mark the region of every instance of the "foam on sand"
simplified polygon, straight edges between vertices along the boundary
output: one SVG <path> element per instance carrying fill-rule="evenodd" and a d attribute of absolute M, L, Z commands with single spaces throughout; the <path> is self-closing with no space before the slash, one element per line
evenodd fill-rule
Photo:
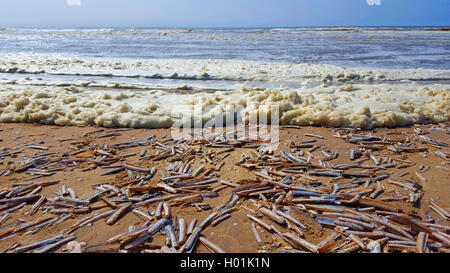
<path fill-rule="evenodd" d="M 242 116 L 247 120 L 249 114 L 261 113 L 272 106 L 278 106 L 280 110 L 280 124 L 356 127 L 362 128 L 403 126 L 420 123 L 436 123 L 450 120 L 450 87 L 445 85 L 432 85 L 426 86 L 381 84 L 375 85 L 362 84 L 339 87 L 318 87 L 306 89 L 283 89 L 243 88 L 238 90 L 211 93 L 175 94 L 162 91 L 130 91 L 126 93 L 90 91 L 75 87 L 28 87 L 4 84 L 0 86 L 0 122 L 37 122 L 45 124 L 68 125 L 98 125 L 107 127 L 160 128 L 170 127 L 173 123 L 186 118 L 184 114 L 200 106 L 204 111 L 201 118 L 203 123 L 215 118 L 218 112 L 226 113 L 233 107 L 241 107 Z"/>

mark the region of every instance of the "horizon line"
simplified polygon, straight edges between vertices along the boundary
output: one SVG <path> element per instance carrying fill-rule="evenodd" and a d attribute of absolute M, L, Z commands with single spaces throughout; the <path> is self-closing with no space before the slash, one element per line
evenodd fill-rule
<path fill-rule="evenodd" d="M 162 28 L 183 29 L 231 29 L 254 28 L 336 28 L 340 27 L 344 28 L 349 27 L 358 27 L 362 28 L 367 27 L 367 28 L 374 27 L 424 27 L 443 28 L 450 27 L 450 25 L 319 25 L 297 26 L 150 26 L 136 25 L 120 26 L 104 25 L 82 26 L 57 26 L 53 25 L 37 26 L 1 26 L 0 24 L 0 29 L 17 28 L 153 28 L 158 29 Z"/>

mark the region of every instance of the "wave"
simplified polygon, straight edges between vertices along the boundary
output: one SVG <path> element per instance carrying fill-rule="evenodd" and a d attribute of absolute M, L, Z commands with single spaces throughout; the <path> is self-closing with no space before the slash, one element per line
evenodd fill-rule
<path fill-rule="evenodd" d="M 412 81 L 443 80 L 450 80 L 450 72 L 446 70 L 417 68 L 411 69 L 396 70 L 357 68 L 349 68 L 324 64 L 298 64 L 216 59 L 203 60 L 199 59 L 152 59 L 138 60 L 134 59 L 78 58 L 69 58 L 51 54 L 0 54 L 0 73 L 20 73 L 58 75 L 116 77 L 137 78 L 164 79 L 207 80 L 269 82 L 303 82 L 334 83 L 338 82 L 347 83 L 369 82 L 373 83 L 408 80 Z"/>

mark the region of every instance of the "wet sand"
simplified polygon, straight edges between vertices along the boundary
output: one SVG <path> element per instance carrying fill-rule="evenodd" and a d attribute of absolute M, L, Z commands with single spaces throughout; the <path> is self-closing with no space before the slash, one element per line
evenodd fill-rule
<path fill-rule="evenodd" d="M 152 145 L 115 150 L 111 144 L 139 140 L 155 135 L 155 140 L 164 143 L 170 143 L 170 129 L 134 129 L 127 131 L 112 129 L 88 127 L 63 127 L 34 124 L 0 123 L 0 166 L 0 189 L 11 189 L 15 184 L 57 180 L 57 184 L 43 187 L 37 194 L 51 198 L 58 197 L 55 193 L 65 185 L 76 193 L 77 198 L 84 199 L 96 192 L 94 186 L 102 184 L 118 185 L 130 180 L 125 171 L 111 175 L 100 174 L 111 169 L 93 168 L 93 157 L 68 156 L 64 159 L 85 159 L 75 165 L 57 165 L 64 167 L 49 176 L 28 180 L 35 175 L 25 172 L 14 172 L 21 166 L 19 162 L 48 153 L 56 153 L 47 156 L 51 161 L 63 160 L 61 156 L 82 149 L 89 153 L 102 149 L 119 156 L 132 154 L 112 164 L 116 165 L 126 162 L 145 169 L 158 168 L 155 176 L 146 183 L 153 186 L 161 182 L 161 172 L 165 170 L 171 158 L 157 161 L 145 157 L 155 154 L 156 150 Z M 385 149 L 372 152 L 378 158 L 389 158 L 413 162 L 409 167 L 380 169 L 370 172 L 372 178 L 383 173 L 389 174 L 390 178 L 379 182 L 386 188 L 376 199 L 391 197 L 405 190 L 386 181 L 392 179 L 401 179 L 413 181 L 422 186 L 423 196 L 414 204 L 405 200 L 384 202 L 395 208 L 399 208 L 403 213 L 421 218 L 425 221 L 442 225 L 450 225 L 441 216 L 429 207 L 431 197 L 448 212 L 450 207 L 450 166 L 448 158 L 450 148 L 417 142 L 417 128 L 435 141 L 449 144 L 449 123 L 389 129 L 380 128 L 362 133 L 386 137 L 392 139 L 404 139 L 410 137 L 412 143 L 427 150 L 422 152 L 398 153 Z M 252 200 L 265 204 L 258 196 L 243 196 L 228 219 L 214 226 L 208 225 L 201 234 L 227 252 L 275 252 L 292 250 L 289 244 L 277 235 L 270 233 L 258 226 L 257 229 L 264 243 L 258 243 L 252 230 L 251 221 L 246 215 L 252 213 L 244 207 L 256 210 Z M 338 157 L 328 162 L 334 165 L 355 163 L 349 159 L 349 149 L 359 149 L 357 145 L 332 136 L 337 133 L 329 128 L 304 126 L 297 128 L 281 128 L 280 133 L 280 144 L 274 155 L 278 154 L 280 149 L 291 152 L 290 140 L 297 144 L 303 141 L 316 140 L 312 145 L 323 145 L 327 148 L 311 152 L 313 162 L 326 157 L 322 151 L 338 152 Z M 42 209 L 32 216 L 24 216 L 34 203 L 29 203 L 15 211 L 1 223 L 0 251 L 7 251 L 11 246 L 26 245 L 56 236 L 89 214 L 71 214 L 70 218 L 61 223 L 45 228 L 34 234 L 25 234 L 29 229 L 9 237 L 3 235 L 3 231 L 11 224 L 58 216 Z M 76 235 L 75 241 L 87 243 L 81 250 L 104 244 L 110 238 L 127 231 L 131 225 L 135 228 L 142 226 L 146 221 L 129 211 L 113 225 L 107 225 L 102 218 L 91 226 L 80 227 L 71 234 Z M 224 180 L 244 186 L 249 181 L 261 181 L 254 170 L 237 165 L 242 153 L 251 154 L 249 148 L 236 148 L 223 160 L 224 164 L 220 171 L 212 171 L 218 176 L 218 180 Z M 183 217 L 188 225 L 194 217 L 200 222 L 228 202 L 234 188 L 226 187 L 218 191 L 218 196 L 200 201 L 210 205 L 212 209 L 200 211 L 193 205 L 180 206 L 171 206 L 172 217 Z M 320 230 L 312 220 L 299 214 L 292 214 L 308 228 L 303 233 L 303 239 L 313 244 L 318 244 L 332 234 L 334 229 L 326 227 Z M 322 183 L 321 187 L 331 189 L 333 184 L 351 180 L 349 178 L 312 177 Z M 201 165 L 205 165 L 205 170 L 215 167 L 220 160 L 216 156 L 211 163 L 201 161 L 201 157 L 196 156 L 190 169 L 194 170 Z M 93 203 L 91 213 L 103 212 L 112 209 L 101 201 Z M 296 177 L 292 185 L 313 186 L 312 180 Z M 150 242 L 166 246 L 166 236 L 157 233 Z M 154 202 L 139 209 L 143 212 L 155 211 L 159 202 Z M 264 216 L 260 220 L 274 225 L 282 232 L 289 231 L 286 226 L 277 225 Z M 211 251 L 198 241 L 193 252 L 209 252 Z M 117 136 L 98 138 L 93 137 L 116 130 Z M 204 152 L 224 150 L 202 146 Z M 440 151 L 447 155 L 447 159 L 437 156 L 435 151 Z M 45 150 L 28 147 L 29 144 L 49 148 Z M 224 184 L 217 182 L 210 185 L 210 190 Z M 308 136 L 304 134 L 316 134 L 326 137 L 326 139 Z M 93 132 L 101 129 L 105 131 L 85 136 L 87 132 Z M 375 165 L 369 157 L 364 165 Z M 59 247 L 54 252 L 68 251 L 63 247 Z M 140 157 L 142 149 L 147 151 L 146 156 Z M 338 245 L 345 241 L 341 238 L 336 241 Z M 306 154 L 311 148 L 300 149 Z M 0 213 L 7 210 L 1 204 Z M 422 181 L 416 172 L 427 180 Z M 430 130 L 431 127 L 441 128 L 437 130 Z M 130 184 L 122 188 L 134 187 Z M 361 172 L 360 169 L 348 172 Z M 4 176 L 9 169 L 11 174 Z M 304 174 L 310 176 L 307 170 Z M 374 182 L 371 187 L 377 187 Z M 264 196 L 270 198 L 270 194 Z"/>

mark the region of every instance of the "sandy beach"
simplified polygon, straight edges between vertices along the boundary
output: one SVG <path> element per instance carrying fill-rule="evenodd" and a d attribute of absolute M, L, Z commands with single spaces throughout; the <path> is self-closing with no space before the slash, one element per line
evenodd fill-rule
<path fill-rule="evenodd" d="M 450 140 L 450 65 L 447 27 L 388 27 L 328 26 L 214 28 L 82 27 L 70 22 L 71 27 L 8 27 L 0 32 L 0 252 L 17 253 L 45 252 L 218 253 L 329 253 L 448 253 L 450 249 Z M 80 9 L 82 1 L 69 1 Z M 185 128 L 177 134 L 169 128 Z"/>
<path fill-rule="evenodd" d="M 310 252 L 449 252 L 450 169 L 449 122 L 437 124 L 364 131 L 352 129 L 303 126 L 281 127 L 279 144 L 273 151 L 265 141 L 220 141 L 219 137 L 199 137 L 194 141 L 173 142 L 169 129 L 120 129 L 78 126 L 65 127 L 50 125 L 15 123 L 0 123 L 0 252 L 33 252 L 39 247 L 22 248 L 59 235 L 69 239 L 66 243 L 55 245 L 61 238 L 50 243 L 45 251 L 64 252 L 124 252 L 176 252 L 186 250 L 194 252 Z M 147 227 L 156 227 L 161 218 L 173 223 L 164 222 L 164 235 L 156 231 L 146 242 L 136 243 Z M 193 219 L 197 219 L 201 239 L 181 234 L 186 232 Z M 89 218 L 108 211 L 112 212 L 89 224 Z M 232 196 L 239 196 L 238 202 L 229 202 Z M 133 230 L 137 231 L 135 235 L 126 234 L 112 238 Z M 185 227 L 181 228 L 179 219 L 184 219 Z M 162 207 L 162 215 L 158 216 L 158 207 Z M 258 242 L 253 226 L 261 238 Z M 117 172 L 105 176 L 111 169 Z M 113 212 L 118 218 L 110 219 Z M 203 223 L 207 217 L 214 217 Z"/>

